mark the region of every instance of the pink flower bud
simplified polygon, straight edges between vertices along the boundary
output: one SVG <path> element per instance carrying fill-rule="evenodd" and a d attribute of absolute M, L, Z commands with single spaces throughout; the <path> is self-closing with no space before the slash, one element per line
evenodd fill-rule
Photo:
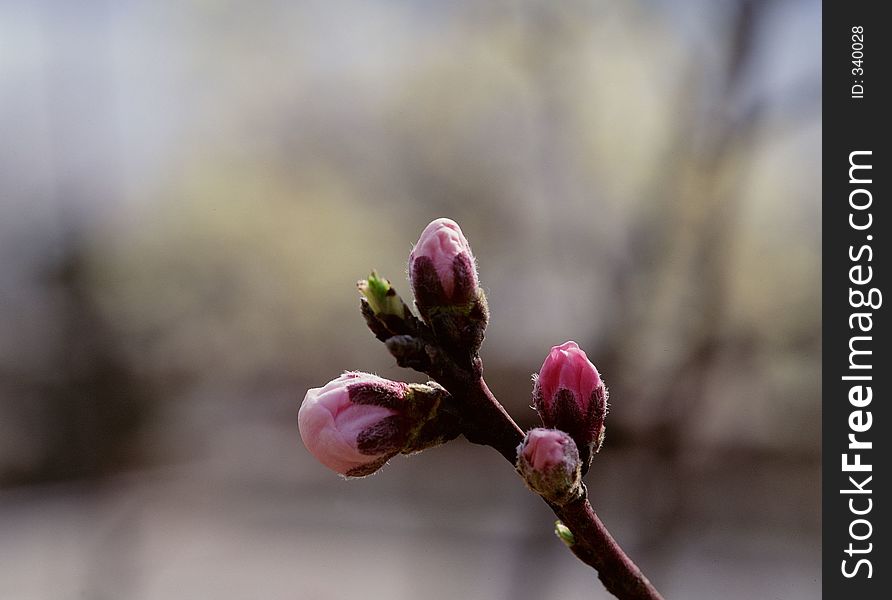
<path fill-rule="evenodd" d="M 595 367 L 575 342 L 569 341 L 564 344 L 552 348 L 535 380 L 533 395 L 534 405 L 546 427 L 554 427 L 567 432 L 573 437 L 582 455 L 585 470 L 589 464 L 592 451 L 597 452 L 602 442 L 607 408 L 607 391 Z"/>
<path fill-rule="evenodd" d="M 402 405 L 409 389 L 406 384 L 387 380 L 367 373 L 347 372 L 320 388 L 313 388 L 308 391 L 298 412 L 298 424 L 302 439 L 308 450 L 324 465 L 337 472 L 347 476 L 363 476 L 375 471 L 401 450 L 410 435 L 411 422 L 402 416 Z"/>
<path fill-rule="evenodd" d="M 554 429 L 537 428 L 529 431 L 518 448 L 517 469 L 529 487 L 551 502 L 563 504 L 578 497 L 581 493 L 581 464 L 578 449 L 573 439 L 565 432 Z"/>
<path fill-rule="evenodd" d="M 470 303 L 474 298 L 478 283 L 474 259 L 468 242 L 457 223 L 447 218 L 440 218 L 431 222 L 423 231 L 417 243 L 410 254 L 408 272 L 419 307 L 444 306 Z"/>
<path fill-rule="evenodd" d="M 565 464 L 567 460 L 567 451 L 572 445 L 572 451 L 576 451 L 575 444 L 569 436 L 560 430 L 541 428 L 537 428 L 528 432 L 525 440 L 518 448 L 519 456 L 534 470 L 542 472 L 551 470 Z"/>

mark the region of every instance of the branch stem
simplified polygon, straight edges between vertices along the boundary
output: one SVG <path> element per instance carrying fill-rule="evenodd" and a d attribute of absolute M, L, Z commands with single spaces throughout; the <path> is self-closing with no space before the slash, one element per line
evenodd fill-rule
<path fill-rule="evenodd" d="M 494 396 L 482 377 L 478 377 L 468 386 L 464 387 L 464 393 L 460 396 L 465 404 L 464 408 L 467 418 L 463 419 L 463 433 L 470 442 L 492 447 L 513 465 L 516 461 L 517 448 L 524 438 L 524 433 Z"/>
<path fill-rule="evenodd" d="M 585 493 L 581 498 L 562 507 L 550 506 L 555 513 L 574 535 L 574 542 L 570 547 L 571 551 L 583 562 L 594 568 L 598 573 L 600 579 L 607 590 L 621 600 L 662 600 L 662 597 L 650 582 L 614 539 L 595 512 Z"/>

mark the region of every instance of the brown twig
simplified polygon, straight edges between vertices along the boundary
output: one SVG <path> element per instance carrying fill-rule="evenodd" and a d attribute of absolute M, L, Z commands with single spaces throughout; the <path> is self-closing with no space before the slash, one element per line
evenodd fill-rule
<path fill-rule="evenodd" d="M 581 498 L 562 507 L 550 506 L 555 513 L 573 534 L 574 541 L 570 546 L 571 551 L 581 560 L 595 569 L 606 589 L 615 596 L 623 600 L 658 600 L 663 598 L 650 582 L 614 539 L 595 512 L 585 493 Z"/>

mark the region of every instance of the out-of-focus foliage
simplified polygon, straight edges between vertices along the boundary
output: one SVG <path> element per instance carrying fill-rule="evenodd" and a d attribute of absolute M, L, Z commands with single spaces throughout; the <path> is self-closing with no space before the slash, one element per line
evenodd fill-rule
<path fill-rule="evenodd" d="M 816 176 L 819 105 L 810 94 L 820 72 L 810 56 L 769 35 L 772 17 L 794 8 L 785 3 L 731 3 L 693 15 L 674 5 L 605 4 L 408 6 L 352 3 L 349 17 L 318 3 L 266 7 L 247 16 L 234 5 L 124 3 L 112 6 L 97 2 L 57 11 L 53 3 L 7 10 L 27 62 L 6 61 L 4 85 L 48 101 L 34 105 L 15 95 L 3 116 L 16 177 L 5 177 L 7 246 L 27 246 L 3 262 L 6 276 L 39 271 L 61 260 L 58 239 L 77 239 L 60 252 L 82 252 L 84 287 L 125 359 L 153 382 L 160 403 L 197 389 L 275 381 L 308 384 L 334 375 L 338 366 L 385 368 L 355 316 L 352 282 L 376 267 L 405 291 L 403 261 L 412 241 L 426 221 L 445 214 L 460 221 L 474 244 L 494 313 L 485 352 L 519 410 L 525 405 L 526 378 L 552 344 L 577 338 L 601 365 L 623 410 L 614 412 L 615 432 L 685 427 L 682 443 L 730 444 L 812 452 L 817 450 L 819 229 Z M 24 326 L 21 317 L 50 293 L 31 277 L 26 297 L 4 304 L 5 352 L 29 337 L 27 348 L 41 356 L 55 346 L 54 329 L 38 323 L 58 317 L 64 306 L 46 306 Z M 798 75 L 781 89 L 758 70 L 767 47 L 792 51 Z M 34 382 L 50 376 L 37 360 L 18 363 Z M 14 406 L 23 396 L 15 386 L 4 394 Z M 792 437 L 786 427 L 791 418 L 800 424 Z"/>

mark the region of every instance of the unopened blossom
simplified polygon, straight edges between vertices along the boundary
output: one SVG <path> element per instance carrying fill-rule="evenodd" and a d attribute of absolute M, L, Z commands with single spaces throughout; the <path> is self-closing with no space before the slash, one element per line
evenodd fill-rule
<path fill-rule="evenodd" d="M 387 380 L 367 373 L 347 372 L 320 388 L 313 388 L 308 391 L 298 413 L 298 424 L 302 439 L 307 448 L 322 464 L 339 473 L 350 476 L 364 475 L 374 471 L 399 452 L 408 437 L 410 424 L 401 417 L 400 405 L 408 392 L 407 384 Z"/>
<path fill-rule="evenodd" d="M 584 351 L 572 340 L 561 345 L 553 347 L 534 380 L 533 403 L 545 426 L 565 431 L 571 435 L 579 448 L 585 469 L 590 461 L 591 453 L 599 449 L 603 438 L 605 418 L 607 411 L 607 391 L 596 368 L 588 359 Z"/>
<path fill-rule="evenodd" d="M 408 272 L 417 303 L 421 306 L 442 306 L 468 303 L 474 299 L 478 283 L 475 261 L 468 242 L 457 223 L 449 218 L 440 218 L 431 222 L 424 230 L 409 256 Z"/>
<path fill-rule="evenodd" d="M 367 475 L 377 470 L 398 453 L 411 453 L 453 439 L 458 434 L 447 414 L 441 416 L 439 408 L 446 391 L 435 384 L 409 384 L 388 380 L 368 373 L 347 372 L 322 387 L 309 389 L 298 412 L 298 424 L 301 437 L 306 447 L 323 465 L 346 476 L 355 477 Z"/>
<path fill-rule="evenodd" d="M 408 273 L 415 298 L 415 304 L 424 322 L 431 328 L 441 344 L 453 352 L 475 354 L 482 343 L 489 317 L 489 312 L 485 295 L 479 285 L 475 261 L 468 242 L 457 223 L 447 218 L 441 218 L 433 221 L 425 228 L 409 256 Z"/>
<path fill-rule="evenodd" d="M 581 464 L 578 449 L 573 439 L 566 433 L 557 429 L 538 428 L 528 431 L 523 441 L 518 447 L 517 469 L 529 487 L 553 503 L 563 504 L 577 498 L 581 493 Z"/>

